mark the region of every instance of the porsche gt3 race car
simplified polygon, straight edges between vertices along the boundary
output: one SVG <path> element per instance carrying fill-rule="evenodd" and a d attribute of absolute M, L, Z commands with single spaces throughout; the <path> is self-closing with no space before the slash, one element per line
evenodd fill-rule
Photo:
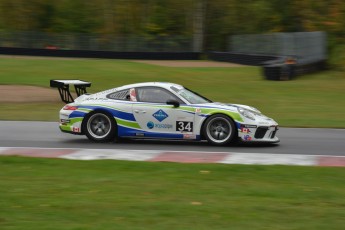
<path fill-rule="evenodd" d="M 258 110 L 250 106 L 235 104 L 229 104 L 214 102 L 180 85 L 171 83 L 151 82 L 127 85 L 92 94 L 86 94 L 86 88 L 91 86 L 90 82 L 75 80 L 50 80 L 50 86 L 58 88 L 61 98 L 66 104 L 60 111 L 60 122 L 59 126 L 61 131 L 74 134 L 86 135 L 91 140 L 97 142 L 104 142 L 113 140 L 117 138 L 146 138 L 169 139 L 205 140 L 214 145 L 225 145 L 235 142 L 239 139 L 246 142 L 262 142 L 275 143 L 280 141 L 276 135 L 279 125 L 272 119 L 264 115 Z M 69 85 L 74 85 L 78 97 L 74 100 L 69 89 Z"/>

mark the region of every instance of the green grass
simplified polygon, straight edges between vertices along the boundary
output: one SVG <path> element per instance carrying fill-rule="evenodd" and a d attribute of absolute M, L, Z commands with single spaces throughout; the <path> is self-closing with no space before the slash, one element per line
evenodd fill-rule
<path fill-rule="evenodd" d="M 286 166 L 251 166 L 208 164 L 191 164 L 114 161 L 72 161 L 68 160 L 9 157 L 2 156 L 0 160 L 0 229 L 103 229 L 270 229 L 343 229 L 345 222 L 345 168 L 306 167 Z"/>
<path fill-rule="evenodd" d="M 1 106 L 2 111 L 0 115 L 0 120 L 10 120 L 31 121 L 59 121 L 58 111 L 64 106 L 64 102 L 58 103 L 39 103 L 0 103 L 0 108 Z M 56 97 L 59 97 L 58 92 Z"/>
<path fill-rule="evenodd" d="M 344 102 L 345 76 L 343 72 L 327 71 L 315 74 L 302 76 L 292 81 L 265 81 L 260 67 L 208 68 L 184 68 L 162 67 L 122 60 L 64 59 L 34 59 L 0 58 L 0 84 L 10 84 L 33 85 L 48 87 L 50 79 L 80 79 L 93 82 L 90 92 L 94 92 L 119 86 L 124 84 L 149 81 L 166 81 L 178 83 L 188 87 L 215 101 L 252 105 L 260 110 L 265 114 L 274 118 L 282 126 L 305 127 L 322 127 L 345 128 L 345 122 L 344 118 L 345 110 Z M 24 103 L 18 104 L 0 103 L 2 110 L 0 120 L 56 120 L 58 110 L 61 108 L 61 103 L 51 104 L 41 104 L 37 108 L 36 104 Z M 33 108 L 38 111 L 33 112 Z"/>

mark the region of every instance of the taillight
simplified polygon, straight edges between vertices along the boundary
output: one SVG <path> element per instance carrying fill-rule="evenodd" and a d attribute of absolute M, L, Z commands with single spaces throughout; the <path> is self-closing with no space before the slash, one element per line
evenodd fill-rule
<path fill-rule="evenodd" d="M 77 106 L 65 105 L 63 108 L 63 110 L 77 110 L 78 107 Z"/>

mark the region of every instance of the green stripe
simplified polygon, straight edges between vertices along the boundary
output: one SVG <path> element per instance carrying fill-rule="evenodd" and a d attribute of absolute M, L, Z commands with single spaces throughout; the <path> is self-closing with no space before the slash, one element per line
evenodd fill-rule
<path fill-rule="evenodd" d="M 87 112 L 87 113 L 91 111 L 91 109 L 83 108 L 78 108 L 77 111 L 83 112 Z"/>
<path fill-rule="evenodd" d="M 202 108 L 201 111 L 202 114 L 208 115 L 219 114 L 223 114 L 228 116 L 237 121 L 242 122 L 243 122 L 243 121 L 242 117 L 238 113 L 225 110 L 218 109 Z"/>
<path fill-rule="evenodd" d="M 82 122 L 83 118 L 84 117 L 74 117 L 76 118 L 71 118 L 70 120 L 70 124 L 68 125 L 73 125 L 73 124 L 78 122 Z"/>
<path fill-rule="evenodd" d="M 115 117 L 116 121 L 118 125 L 124 126 L 137 129 L 141 129 L 141 128 L 137 122 L 125 120 L 118 118 Z"/>
<path fill-rule="evenodd" d="M 144 107 L 145 106 L 149 106 L 150 108 L 165 109 L 173 109 L 184 112 L 190 112 L 195 113 L 196 108 L 189 106 L 181 106 L 177 108 L 174 108 L 170 105 L 159 105 L 143 104 L 137 104 L 136 106 Z"/>
<path fill-rule="evenodd" d="M 192 107 L 183 106 L 179 107 L 182 111 L 185 111 L 195 113 L 196 109 L 197 108 Z"/>
<path fill-rule="evenodd" d="M 68 126 L 62 125 L 64 126 L 60 126 L 60 130 L 67 131 L 71 131 L 71 127 L 69 126 Z"/>

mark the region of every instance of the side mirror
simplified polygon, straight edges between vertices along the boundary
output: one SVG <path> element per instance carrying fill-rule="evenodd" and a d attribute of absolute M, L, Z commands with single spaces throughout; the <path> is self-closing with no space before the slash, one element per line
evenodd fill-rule
<path fill-rule="evenodd" d="M 171 105 L 172 105 L 176 108 L 180 106 L 180 103 L 178 101 L 174 100 L 168 100 L 166 103 L 166 104 Z"/>

